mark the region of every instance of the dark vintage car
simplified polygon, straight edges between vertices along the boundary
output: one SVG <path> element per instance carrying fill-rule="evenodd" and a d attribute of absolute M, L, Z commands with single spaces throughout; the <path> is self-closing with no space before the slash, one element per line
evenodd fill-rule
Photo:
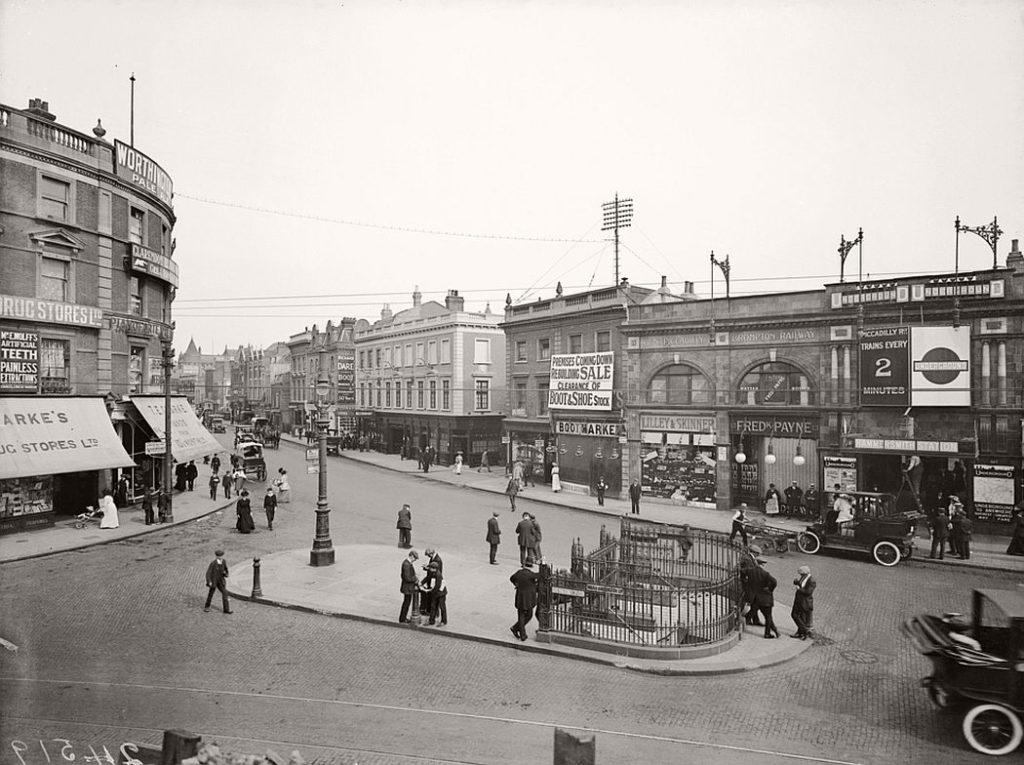
<path fill-rule="evenodd" d="M 970 746 L 977 751 L 990 755 L 1005 755 L 1017 749 L 1024 738 L 1024 727 L 1021 720 L 1024 709 L 1024 590 L 974 590 L 971 616 L 949 613 L 942 615 L 920 615 L 907 620 L 901 627 L 917 649 L 931 660 L 933 673 L 922 681 L 932 702 L 942 711 L 960 716 L 962 733 Z"/>
<path fill-rule="evenodd" d="M 218 415 L 212 415 L 209 419 L 209 429 L 214 433 L 226 433 L 226 428 L 224 418 Z"/>
<path fill-rule="evenodd" d="M 236 451 L 239 458 L 239 463 L 246 475 L 259 481 L 265 481 L 267 474 L 263 444 L 255 441 L 241 441 L 236 446 Z"/>
<path fill-rule="evenodd" d="M 842 492 L 838 504 L 833 498 L 833 507 L 825 521 L 809 525 L 797 537 L 798 548 L 804 553 L 815 554 L 823 550 L 868 551 L 878 564 L 890 567 L 911 556 L 914 548 L 914 536 L 917 525 L 925 516 L 912 512 L 897 512 L 895 496 L 888 493 L 866 492 Z"/>

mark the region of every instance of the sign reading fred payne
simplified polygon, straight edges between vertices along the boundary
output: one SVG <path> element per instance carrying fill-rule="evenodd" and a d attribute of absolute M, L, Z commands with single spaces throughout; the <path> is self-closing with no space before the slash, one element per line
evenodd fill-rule
<path fill-rule="evenodd" d="M 550 374 L 549 409 L 594 410 L 612 410 L 613 391 L 614 352 L 598 352 L 586 354 L 556 354 L 551 357 Z"/>

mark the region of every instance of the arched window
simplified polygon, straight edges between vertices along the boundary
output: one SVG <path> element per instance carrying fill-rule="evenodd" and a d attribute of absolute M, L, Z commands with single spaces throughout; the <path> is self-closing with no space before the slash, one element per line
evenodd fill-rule
<path fill-rule="evenodd" d="M 813 395 L 807 375 L 796 367 L 784 362 L 773 362 L 760 365 L 750 370 L 741 380 L 736 395 L 736 403 L 741 404 L 764 406 L 790 406 L 795 405 L 806 406 L 813 403 Z"/>
<path fill-rule="evenodd" d="M 707 377 L 698 368 L 685 364 L 666 366 L 651 378 L 647 392 L 647 404 L 698 404 L 711 403 L 711 386 Z"/>

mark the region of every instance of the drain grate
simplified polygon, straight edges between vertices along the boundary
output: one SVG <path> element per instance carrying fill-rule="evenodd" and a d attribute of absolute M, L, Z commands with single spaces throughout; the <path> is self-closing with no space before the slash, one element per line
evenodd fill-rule
<path fill-rule="evenodd" d="M 846 649 L 839 652 L 843 659 L 852 664 L 873 664 L 879 661 L 878 657 L 867 651 L 856 649 Z"/>

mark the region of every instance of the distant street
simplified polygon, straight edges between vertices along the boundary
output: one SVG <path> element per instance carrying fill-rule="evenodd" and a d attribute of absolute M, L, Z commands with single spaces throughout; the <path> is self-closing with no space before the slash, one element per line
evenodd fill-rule
<path fill-rule="evenodd" d="M 283 464 L 292 476 L 293 502 L 279 509 L 274 531 L 268 533 L 261 506 L 262 486 L 251 487 L 257 532 L 246 537 L 235 533 L 233 512 L 131 540 L 0 567 L 0 636 L 20 647 L 17 653 L 0 650 L 0 765 L 49 763 L 37 739 L 67 738 L 81 760 L 92 743 L 115 747 L 126 740 L 155 744 L 164 728 L 185 728 L 240 752 L 301 751 L 308 761 L 328 763 L 550 763 L 554 725 L 596 731 L 599 765 L 614 763 L 963 762 L 989 761 L 969 751 L 956 726 L 932 710 L 918 681 L 929 669 L 898 631 L 899 619 L 913 612 L 967 609 L 971 587 L 1015 585 L 1014 577 L 975 570 L 952 571 L 911 564 L 889 571 L 860 558 L 786 556 L 769 561 L 787 601 L 796 566 L 808 562 L 819 580 L 815 618 L 820 643 L 792 663 L 748 673 L 702 678 L 664 678 L 393 628 L 236 602 L 234 615 L 202 611 L 204 570 L 216 546 L 224 545 L 236 591 L 248 589 L 253 556 L 311 546 L 317 476 L 306 474 L 302 449 L 286 444 L 267 453 L 271 476 Z M 413 507 L 413 544 L 486 556 L 485 523 L 493 510 L 501 510 L 503 566 L 515 570 L 514 518 L 504 497 L 441 486 L 331 457 L 328 466 L 334 544 L 395 542 L 395 513 L 404 500 Z M 603 517 L 529 503 L 531 488 L 519 501 L 543 522 L 545 554 L 555 565 L 566 565 L 574 537 L 595 548 Z M 454 588 L 448 600 L 453 625 L 465 605 Z M 396 547 L 394 598 L 397 613 L 400 552 Z M 32 744 L 19 758 L 10 742 L 15 739 Z M 209 471 L 202 465 L 197 492 Z"/>

